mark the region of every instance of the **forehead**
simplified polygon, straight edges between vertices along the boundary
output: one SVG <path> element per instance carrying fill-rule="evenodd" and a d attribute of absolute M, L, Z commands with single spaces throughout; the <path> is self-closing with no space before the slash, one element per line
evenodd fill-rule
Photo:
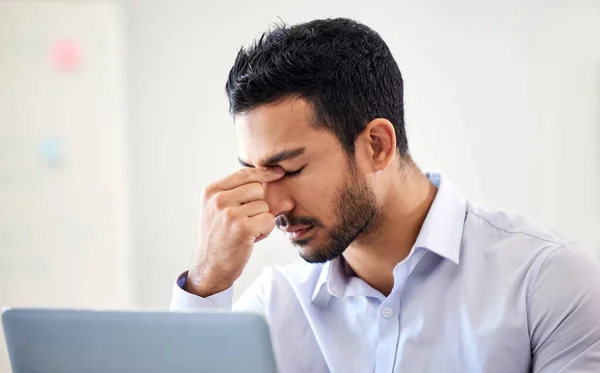
<path fill-rule="evenodd" d="M 331 141 L 332 136 L 329 132 L 315 128 L 312 124 L 313 112 L 312 106 L 303 99 L 291 99 L 278 103 L 259 106 L 247 113 L 235 116 L 236 129 L 240 158 L 255 165 L 259 162 L 280 151 L 294 148 L 305 147 L 308 151 L 325 145 Z"/>

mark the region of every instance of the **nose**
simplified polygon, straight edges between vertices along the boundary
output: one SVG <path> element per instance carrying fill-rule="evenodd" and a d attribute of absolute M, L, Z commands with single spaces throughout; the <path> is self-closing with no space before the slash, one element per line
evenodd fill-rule
<path fill-rule="evenodd" d="M 293 210 L 294 206 L 293 200 L 289 194 L 286 190 L 285 186 L 278 181 L 271 182 L 263 184 L 265 200 L 269 206 L 270 212 L 272 215 L 277 216 L 282 213 L 288 212 Z"/>

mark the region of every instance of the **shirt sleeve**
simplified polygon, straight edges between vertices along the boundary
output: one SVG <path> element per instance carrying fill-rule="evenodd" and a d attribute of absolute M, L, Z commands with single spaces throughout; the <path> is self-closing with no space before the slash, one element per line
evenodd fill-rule
<path fill-rule="evenodd" d="M 190 311 L 208 309 L 232 309 L 233 286 L 221 292 L 205 298 L 189 293 L 183 290 L 187 279 L 187 271 L 179 276 L 173 287 L 172 299 L 171 302 L 170 309 L 176 311 Z"/>
<path fill-rule="evenodd" d="M 549 373 L 600 372 L 600 263 L 576 245 L 568 245 L 556 249 L 545 258 L 530 293 L 528 305 L 528 315 L 532 353 L 533 373 Z"/>
<path fill-rule="evenodd" d="M 224 309 L 242 312 L 253 312 L 265 315 L 265 303 L 267 300 L 265 296 L 265 291 L 268 286 L 271 279 L 267 271 L 263 271 L 252 283 L 233 305 L 233 286 L 221 292 L 205 298 L 186 292 L 184 289 L 187 278 L 187 271 L 179 276 L 173 287 L 172 299 L 170 309 L 174 311 L 197 311 L 211 309 Z"/>

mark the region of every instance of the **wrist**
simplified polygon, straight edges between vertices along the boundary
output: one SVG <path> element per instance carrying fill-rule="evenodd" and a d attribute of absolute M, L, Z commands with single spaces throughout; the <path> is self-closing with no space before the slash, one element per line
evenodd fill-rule
<path fill-rule="evenodd" d="M 214 275 L 215 272 L 210 270 L 203 270 L 189 269 L 183 290 L 187 292 L 198 296 L 204 298 L 214 295 L 230 288 L 233 283 L 224 279 L 223 276 Z"/>

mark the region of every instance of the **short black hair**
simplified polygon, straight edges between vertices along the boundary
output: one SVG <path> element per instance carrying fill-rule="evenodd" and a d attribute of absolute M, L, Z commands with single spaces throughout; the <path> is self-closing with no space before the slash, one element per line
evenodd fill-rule
<path fill-rule="evenodd" d="M 399 68 L 388 47 L 378 33 L 366 26 L 350 19 L 337 18 L 317 20 L 291 26 L 281 24 L 266 32 L 250 46 L 240 50 L 229 73 L 226 89 L 232 115 L 243 114 L 263 104 L 275 103 L 293 97 L 305 98 L 314 108 L 314 123 L 317 127 L 328 129 L 336 135 L 345 151 L 354 156 L 356 139 L 370 121 L 376 118 L 387 118 L 395 128 L 397 147 L 402 158 L 409 152 L 405 129 L 403 99 L 403 80 Z"/>

